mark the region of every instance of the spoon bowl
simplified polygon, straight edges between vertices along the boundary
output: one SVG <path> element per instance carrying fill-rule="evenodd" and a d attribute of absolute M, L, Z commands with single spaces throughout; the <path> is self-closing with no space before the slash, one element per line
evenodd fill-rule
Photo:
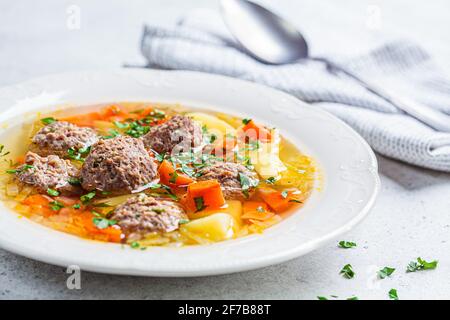
<path fill-rule="evenodd" d="M 300 32 L 292 24 L 258 4 L 240 0 L 222 0 L 221 5 L 222 13 L 225 19 L 226 24 L 242 47 L 255 58 L 265 63 L 274 64 L 279 64 L 290 63 L 308 57 L 308 48 L 307 43 Z M 245 32 L 240 31 L 245 30 Z"/>

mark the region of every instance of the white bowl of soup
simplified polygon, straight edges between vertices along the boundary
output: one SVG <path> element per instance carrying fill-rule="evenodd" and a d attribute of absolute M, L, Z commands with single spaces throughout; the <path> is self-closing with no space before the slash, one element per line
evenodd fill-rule
<path fill-rule="evenodd" d="M 372 151 L 360 136 L 339 120 L 284 93 L 248 82 L 200 73 L 174 71 L 120 70 L 106 72 L 83 72 L 50 76 L 0 90 L 1 156 L 0 171 L 0 245 L 8 250 L 36 259 L 60 265 L 77 265 L 85 270 L 132 275 L 189 276 L 228 273 L 274 264 L 305 254 L 351 228 L 365 216 L 373 204 L 379 187 L 376 160 Z"/>

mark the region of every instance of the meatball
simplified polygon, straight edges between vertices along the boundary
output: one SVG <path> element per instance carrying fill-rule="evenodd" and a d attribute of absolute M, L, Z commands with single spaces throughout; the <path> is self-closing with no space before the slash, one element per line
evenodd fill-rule
<path fill-rule="evenodd" d="M 78 169 L 72 165 L 70 161 L 62 159 L 55 155 L 50 155 L 46 157 L 42 157 L 37 154 L 32 152 L 27 152 L 25 159 L 25 164 L 16 169 L 16 176 L 20 182 L 34 186 L 39 192 L 46 192 L 49 188 L 54 189 L 63 193 L 72 193 L 79 190 L 75 185 L 78 180 Z"/>
<path fill-rule="evenodd" d="M 237 163 L 227 162 L 215 162 L 215 163 L 200 170 L 198 180 L 209 180 L 214 179 L 218 180 L 221 186 L 224 197 L 228 199 L 245 200 L 252 194 L 259 181 L 256 173 Z"/>
<path fill-rule="evenodd" d="M 124 203 L 118 206 L 113 212 L 110 218 L 116 221 L 123 231 L 128 237 L 128 239 L 138 239 L 143 237 L 146 233 L 159 232 L 170 232 L 178 229 L 180 220 L 187 219 L 186 213 L 182 207 L 173 201 L 153 198 L 142 193 L 136 196 L 130 198 Z"/>
<path fill-rule="evenodd" d="M 30 147 L 30 150 L 42 156 L 46 156 L 52 154 L 64 157 L 68 155 L 68 149 L 72 148 L 76 150 L 88 147 L 95 143 L 98 139 L 96 132 L 93 129 L 85 127 L 79 127 L 71 123 L 60 121 L 56 121 L 40 129 L 32 139 L 32 143 Z"/>
<path fill-rule="evenodd" d="M 143 138 L 145 146 L 159 153 L 177 153 L 189 151 L 191 148 L 200 146 L 202 142 L 202 131 L 199 125 L 190 118 L 182 115 L 176 115 L 166 122 L 150 129 L 150 130 Z"/>
<path fill-rule="evenodd" d="M 153 182 L 157 177 L 157 167 L 152 158 L 150 157 L 141 140 L 125 136 L 119 136 L 111 139 L 101 139 L 93 146 L 90 153 L 85 160 L 82 167 L 81 172 L 82 187 L 87 190 L 93 190 L 106 191 L 115 194 L 121 194 L 128 193 L 144 188 L 146 184 Z"/>

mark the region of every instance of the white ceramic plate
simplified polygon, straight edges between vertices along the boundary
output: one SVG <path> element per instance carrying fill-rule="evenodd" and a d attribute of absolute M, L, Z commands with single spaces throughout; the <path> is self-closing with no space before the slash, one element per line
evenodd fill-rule
<path fill-rule="evenodd" d="M 62 266 L 77 265 L 83 270 L 120 274 L 156 276 L 192 276 L 222 274 L 252 269 L 279 263 L 306 254 L 355 226 L 369 211 L 375 200 L 379 187 L 376 158 L 368 145 L 361 137 L 345 124 L 331 115 L 279 91 L 255 84 L 226 77 L 190 72 L 120 69 L 109 72 L 81 72 L 48 76 L 6 88 L 0 89 L 0 124 L 6 123 L 13 124 L 35 116 L 37 111 L 46 111 L 67 105 L 85 105 L 118 101 L 146 101 L 176 103 L 226 112 L 240 116 L 253 118 L 281 129 L 282 134 L 299 145 L 302 150 L 316 159 L 321 170 L 320 188 L 315 191 L 303 209 L 259 235 L 255 235 L 205 246 L 195 246 L 179 248 L 154 247 L 144 251 L 136 250 L 116 244 L 96 242 L 82 239 L 44 227 L 24 218 L 19 219 L 17 214 L 0 204 L 0 246 L 9 251 L 38 260 Z M 0 144 L 5 139 L 3 127 L 0 132 Z"/>

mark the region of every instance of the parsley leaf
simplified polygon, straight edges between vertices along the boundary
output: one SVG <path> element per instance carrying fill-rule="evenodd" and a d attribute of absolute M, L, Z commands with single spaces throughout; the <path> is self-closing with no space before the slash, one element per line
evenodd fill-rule
<path fill-rule="evenodd" d="M 103 136 L 103 139 L 110 139 L 114 138 L 118 136 L 120 136 L 120 134 L 117 130 L 113 129 L 109 129 L 108 133 L 110 134 L 106 136 Z"/>
<path fill-rule="evenodd" d="M 378 276 L 380 279 L 384 279 L 392 274 L 392 273 L 397 269 L 389 267 L 384 267 L 384 268 L 378 271 Z"/>
<path fill-rule="evenodd" d="M 189 222 L 189 220 L 187 219 L 180 219 L 179 222 L 180 226 L 181 224 L 185 224 Z"/>
<path fill-rule="evenodd" d="M 268 184 L 276 184 L 274 183 L 278 180 L 274 177 L 270 177 L 264 181 Z"/>
<path fill-rule="evenodd" d="M 197 197 L 195 198 L 194 199 L 197 211 L 196 209 L 196 213 L 197 212 L 201 211 L 207 207 L 204 205 L 204 201 L 203 197 Z"/>
<path fill-rule="evenodd" d="M 22 172 L 26 170 L 33 169 L 34 167 L 34 166 L 27 164 L 24 165 L 16 169 L 5 170 L 7 171 L 5 172 L 11 174 L 18 173 Z"/>
<path fill-rule="evenodd" d="M 91 191 L 93 192 L 90 192 L 86 194 L 81 196 L 80 199 L 81 200 L 83 204 L 85 204 L 91 201 L 96 195 L 96 191 Z"/>
<path fill-rule="evenodd" d="M 105 229 L 116 224 L 118 222 L 115 220 L 111 220 L 101 217 L 94 217 L 92 221 L 93 221 L 94 225 L 99 229 Z"/>
<path fill-rule="evenodd" d="M 51 117 L 48 117 L 41 119 L 41 122 L 45 125 L 46 125 L 53 123 L 58 121 L 55 118 Z"/>
<path fill-rule="evenodd" d="M 285 190 L 281 192 L 281 196 L 284 200 L 285 199 L 287 198 L 289 194 L 288 191 Z"/>
<path fill-rule="evenodd" d="M 63 208 L 64 208 L 64 206 L 61 202 L 54 200 L 56 201 L 53 201 L 49 203 L 50 205 L 51 210 L 58 211 Z"/>
<path fill-rule="evenodd" d="M 80 185 L 81 183 L 80 179 L 79 178 L 71 177 L 68 179 L 68 183 L 72 185 Z"/>
<path fill-rule="evenodd" d="M 131 248 L 136 249 L 140 247 L 140 246 L 139 242 L 135 241 L 131 243 L 130 246 Z"/>
<path fill-rule="evenodd" d="M 317 299 L 320 300 L 327 300 L 329 299 L 323 296 L 317 296 Z"/>
<path fill-rule="evenodd" d="M 389 298 L 393 300 L 399 300 L 397 290 L 393 288 L 387 293 L 389 294 Z"/>
<path fill-rule="evenodd" d="M 341 269 L 340 274 L 342 274 L 344 278 L 350 279 L 354 277 L 355 273 L 353 270 L 351 265 L 349 264 L 347 264 Z"/>
<path fill-rule="evenodd" d="M 47 190 L 47 194 L 49 194 L 51 196 L 57 196 L 61 193 L 60 192 L 54 189 L 48 188 Z"/>
<path fill-rule="evenodd" d="M 242 122 L 245 126 L 246 125 L 251 121 L 252 121 L 252 119 L 244 118 L 243 120 L 242 118 Z"/>
<path fill-rule="evenodd" d="M 407 272 L 413 272 L 425 270 L 429 270 L 436 269 L 438 262 L 437 260 L 432 261 L 428 262 L 419 257 L 417 259 L 417 263 L 416 261 L 412 261 L 408 264 L 407 268 Z"/>
<path fill-rule="evenodd" d="M 71 207 L 74 209 L 80 209 L 81 207 L 81 205 L 79 204 L 75 204 Z"/>
<path fill-rule="evenodd" d="M 344 241 L 340 241 L 338 244 L 339 247 L 342 248 L 346 249 L 354 247 L 355 247 L 358 245 L 354 242 Z"/>

